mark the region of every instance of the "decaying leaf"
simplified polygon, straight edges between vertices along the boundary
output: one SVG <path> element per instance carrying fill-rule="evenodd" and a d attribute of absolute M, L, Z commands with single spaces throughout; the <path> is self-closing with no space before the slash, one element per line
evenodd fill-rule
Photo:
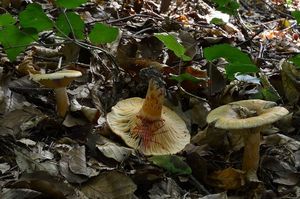
<path fill-rule="evenodd" d="M 12 111 L 8 113 L 2 118 L 0 118 L 0 133 L 2 136 L 7 135 L 12 135 L 16 137 L 22 137 L 21 133 L 22 135 L 26 134 L 26 130 L 28 130 L 33 127 L 40 121 L 46 117 L 37 109 L 33 107 L 24 107 L 23 109 L 19 109 Z"/>
<path fill-rule="evenodd" d="M 56 147 L 58 151 L 61 155 L 62 156 L 60 160 L 59 161 L 59 168 L 61 175 L 65 177 L 69 183 L 82 183 L 86 181 L 91 177 L 95 176 L 99 174 L 99 172 L 92 168 L 87 166 L 85 150 L 85 146 L 80 146 L 76 144 L 76 145 L 72 146 L 64 144 L 57 144 Z"/>
<path fill-rule="evenodd" d="M 271 156 L 264 156 L 261 161 L 262 169 L 268 170 L 274 174 L 274 177 L 273 182 L 279 184 L 291 186 L 296 185 L 300 180 L 300 173 L 296 171 L 296 169 L 289 165 L 286 161 L 282 161 L 275 158 Z"/>
<path fill-rule="evenodd" d="M 26 173 L 22 175 L 20 179 L 15 182 L 6 184 L 4 188 L 16 189 L 14 188 L 21 189 L 26 189 L 30 188 L 30 190 L 32 190 L 42 194 L 42 198 L 73 199 L 87 199 L 84 194 L 72 187 L 67 183 L 59 178 L 52 176 L 45 172 L 35 172 L 31 173 Z"/>
<path fill-rule="evenodd" d="M 292 104 L 296 104 L 299 100 L 300 95 L 299 91 L 300 87 L 300 83 L 298 79 L 300 78 L 300 73 L 299 73 L 294 65 L 284 60 L 283 59 L 280 63 L 281 65 L 282 71 L 281 69 L 282 82 L 286 97 L 289 101 Z"/>
<path fill-rule="evenodd" d="M 119 162 L 122 162 L 128 158 L 134 151 L 133 149 L 126 147 L 119 146 L 113 143 L 114 142 L 107 142 L 101 145 L 97 144 L 96 145 L 97 149 L 104 155 L 109 158 L 113 158 L 115 160 Z"/>
<path fill-rule="evenodd" d="M 0 197 L 3 199 L 11 199 L 15 198 L 22 199 L 33 199 L 41 196 L 43 194 L 40 192 L 29 189 L 23 188 L 13 189 L 5 188 L 1 190 Z"/>
<path fill-rule="evenodd" d="M 200 199 L 228 199 L 227 194 L 226 192 L 221 192 L 223 193 L 212 194 L 199 198 Z M 238 199 L 237 197 L 236 199 Z"/>
<path fill-rule="evenodd" d="M 11 168 L 9 164 L 7 163 L 1 163 L 0 166 L 0 170 L 1 174 L 3 174 Z"/>
<path fill-rule="evenodd" d="M 184 194 L 183 194 L 184 192 L 172 178 L 168 178 L 166 179 L 161 181 L 161 182 L 154 184 L 152 188 L 148 191 L 150 193 L 149 196 L 150 199 L 165 198 L 172 198 L 177 199 L 182 198 Z"/>
<path fill-rule="evenodd" d="M 242 171 L 237 169 L 231 168 L 227 168 L 223 170 L 216 171 L 209 176 L 209 179 L 212 180 L 211 185 L 214 186 L 227 190 L 237 189 L 244 185 L 245 185 L 245 175 L 244 177 L 245 172 Z"/>
<path fill-rule="evenodd" d="M 98 199 L 106 198 L 115 199 L 132 198 L 134 192 L 137 188 L 136 186 L 131 179 L 127 176 L 123 174 L 116 171 L 110 171 L 112 172 L 108 172 L 102 173 L 98 176 L 89 180 L 89 181 L 82 186 L 80 190 L 89 198 Z"/>
<path fill-rule="evenodd" d="M 268 145 L 274 146 L 275 145 L 284 146 L 291 150 L 299 150 L 300 148 L 300 141 L 298 141 L 285 135 L 277 133 L 277 134 L 270 135 L 265 137 L 263 143 L 264 143 Z"/>

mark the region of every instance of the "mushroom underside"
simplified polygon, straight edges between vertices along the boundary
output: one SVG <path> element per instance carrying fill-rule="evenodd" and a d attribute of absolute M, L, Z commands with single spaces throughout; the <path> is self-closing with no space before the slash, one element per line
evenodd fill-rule
<path fill-rule="evenodd" d="M 138 98 L 131 98 L 129 99 L 120 101 L 117 104 L 107 116 L 107 120 L 109 125 L 113 132 L 121 137 L 127 145 L 133 148 L 137 149 L 146 155 L 154 155 L 173 154 L 178 152 L 184 148 L 186 144 L 188 144 L 190 140 L 190 135 L 186 127 L 184 122 L 177 114 L 166 107 L 163 107 L 162 112 L 162 116 L 161 120 L 152 122 L 148 125 L 140 121 L 138 114 L 143 104 L 144 99 Z M 139 128 L 138 132 L 134 131 Z"/>

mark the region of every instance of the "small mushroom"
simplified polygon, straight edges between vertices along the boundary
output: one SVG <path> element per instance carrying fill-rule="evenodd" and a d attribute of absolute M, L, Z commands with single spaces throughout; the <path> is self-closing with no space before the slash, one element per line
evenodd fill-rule
<path fill-rule="evenodd" d="M 213 123 L 217 128 L 229 130 L 233 133 L 237 133 L 241 135 L 244 139 L 244 153 L 243 157 L 242 168 L 246 173 L 246 177 L 248 181 L 258 181 L 256 174 L 259 162 L 260 136 L 261 130 L 280 119 L 284 116 L 288 114 L 288 110 L 282 107 L 277 106 L 275 102 L 253 99 L 255 100 L 245 100 L 233 102 L 226 105 L 221 106 L 213 110 L 208 114 L 207 119 L 207 123 Z"/>
<path fill-rule="evenodd" d="M 67 93 L 67 88 L 75 78 L 82 76 L 82 73 L 78 71 L 74 70 L 62 70 L 57 72 L 46 74 L 30 74 L 30 78 L 34 81 L 39 83 L 45 87 L 54 89 L 55 94 L 56 98 L 57 109 L 58 115 L 63 118 L 66 114 L 69 108 L 70 102 L 69 104 L 69 99 Z"/>
<path fill-rule="evenodd" d="M 174 154 L 182 150 L 190 141 L 190 135 L 184 121 L 173 111 L 163 105 L 164 95 L 165 90 L 156 80 L 152 79 L 149 82 L 148 90 L 145 99 L 136 97 L 127 99 L 120 101 L 113 107 L 111 112 L 107 114 L 107 121 L 112 131 L 123 139 L 127 145 L 142 152 L 144 155 L 153 155 Z"/>

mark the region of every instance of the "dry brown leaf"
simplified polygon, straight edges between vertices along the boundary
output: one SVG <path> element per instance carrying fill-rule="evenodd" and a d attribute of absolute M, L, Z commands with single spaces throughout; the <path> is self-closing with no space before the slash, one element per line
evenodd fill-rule
<path fill-rule="evenodd" d="M 122 199 L 129 198 L 133 198 L 134 192 L 137 188 L 136 186 L 131 179 L 127 176 L 123 174 L 116 171 L 112 171 L 110 172 L 102 173 L 98 176 L 94 178 L 91 179 L 81 187 L 81 191 L 89 198 L 93 198 L 95 199 L 99 198 Z"/>
<path fill-rule="evenodd" d="M 209 176 L 209 179 L 213 181 L 213 183 L 211 183 L 211 185 L 217 187 L 227 190 L 234 190 L 239 188 L 245 185 L 245 179 L 244 172 L 240 170 L 232 168 L 227 168 L 223 170 L 216 171 Z"/>

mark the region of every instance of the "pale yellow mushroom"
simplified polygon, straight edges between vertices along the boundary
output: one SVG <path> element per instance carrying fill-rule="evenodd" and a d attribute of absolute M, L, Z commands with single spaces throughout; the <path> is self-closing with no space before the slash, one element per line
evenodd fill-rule
<path fill-rule="evenodd" d="M 46 74 L 30 74 L 30 78 L 34 81 L 39 83 L 45 87 L 54 89 L 54 91 L 56 99 L 57 110 L 58 114 L 60 117 L 64 117 L 69 109 L 69 104 L 70 106 L 69 99 L 67 93 L 67 88 L 75 78 L 82 76 L 82 74 L 80 71 L 72 70 L 62 70 L 57 72 Z"/>
<path fill-rule="evenodd" d="M 223 106 L 221 106 L 213 110 L 208 114 L 207 119 L 207 123 L 213 123 L 215 127 L 229 130 L 233 133 L 237 133 L 244 137 L 244 152 L 242 165 L 242 169 L 246 172 L 246 176 L 247 180 L 252 181 L 257 181 L 257 175 L 256 173 L 258 168 L 259 162 L 260 136 L 260 132 L 268 125 L 273 123 L 280 119 L 284 116 L 288 114 L 288 110 L 283 107 L 280 107 L 274 102 L 255 99 L 253 100 L 245 100 L 233 102 Z"/>
<path fill-rule="evenodd" d="M 154 80 L 152 78 L 149 82 L 148 90 L 145 99 L 136 97 L 127 99 L 120 101 L 113 107 L 111 112 L 107 114 L 107 121 L 112 131 L 123 139 L 127 145 L 135 149 L 137 149 L 145 155 L 153 155 L 174 154 L 182 150 L 190 141 L 190 135 L 184 121 L 173 111 L 163 105 L 164 95 L 164 89 Z"/>

